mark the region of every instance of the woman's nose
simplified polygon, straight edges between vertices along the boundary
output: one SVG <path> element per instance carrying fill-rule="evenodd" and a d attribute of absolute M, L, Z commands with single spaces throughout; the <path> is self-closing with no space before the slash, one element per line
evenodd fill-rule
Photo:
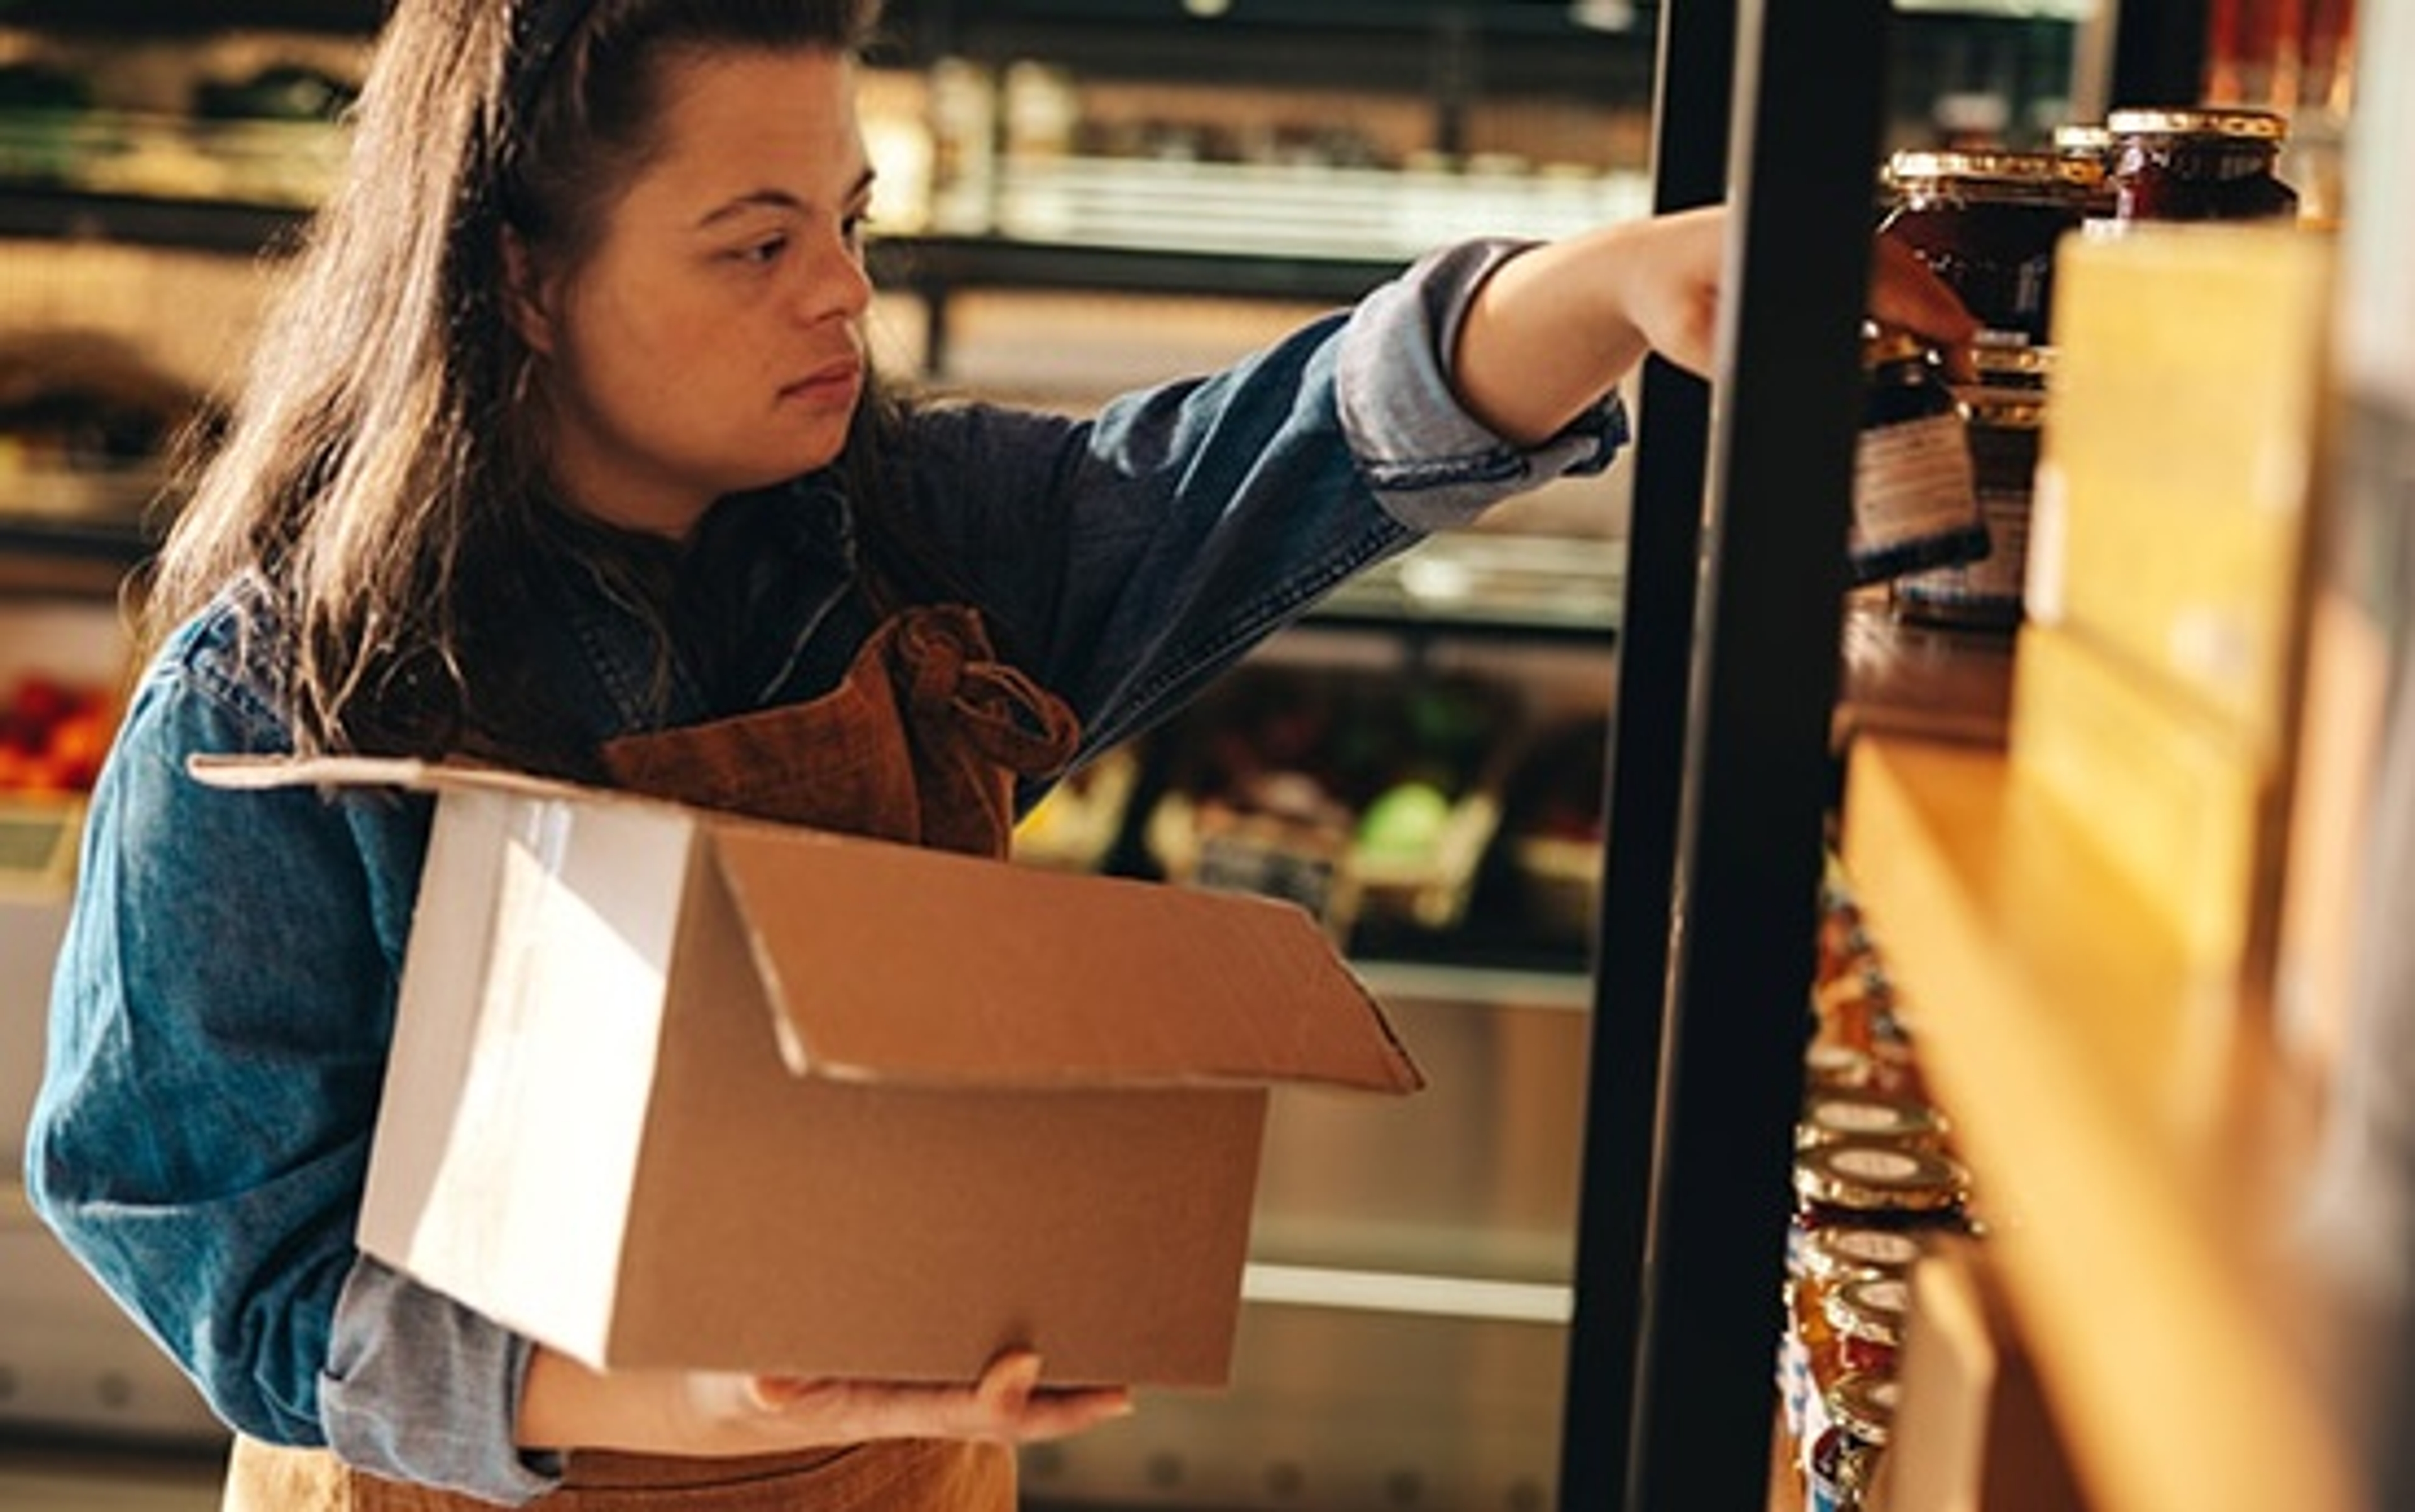
<path fill-rule="evenodd" d="M 867 312 L 873 298 L 873 285 L 862 256 L 860 242 L 834 236 L 825 243 L 811 264 L 800 302 L 808 320 L 835 315 L 852 318 Z"/>

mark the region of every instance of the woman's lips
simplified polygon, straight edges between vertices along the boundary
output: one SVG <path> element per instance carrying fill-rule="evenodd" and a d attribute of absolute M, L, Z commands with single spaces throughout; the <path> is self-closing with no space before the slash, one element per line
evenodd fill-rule
<path fill-rule="evenodd" d="M 802 401 L 811 403 L 828 403 L 842 400 L 851 401 L 862 382 L 861 362 L 850 359 L 830 364 L 784 387 L 779 393 L 783 401 Z"/>

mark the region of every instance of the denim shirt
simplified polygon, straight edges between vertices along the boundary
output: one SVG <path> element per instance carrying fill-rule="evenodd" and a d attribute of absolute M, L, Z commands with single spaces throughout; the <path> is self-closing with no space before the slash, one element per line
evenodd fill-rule
<path fill-rule="evenodd" d="M 40 1215 L 237 1430 L 274 1444 L 325 1446 L 376 1475 L 518 1504 L 555 1487 L 559 1465 L 513 1443 L 530 1342 L 357 1252 L 352 1238 L 429 817 L 428 801 L 377 792 L 226 793 L 190 780 L 188 756 L 291 750 L 273 669 L 248 665 L 223 607 L 181 627 L 145 671 L 92 801 L 72 921 L 53 985 L 49 1058 L 28 1143 L 26 1184 Z M 1473 291 L 1520 244 L 1480 241 L 1435 254 L 1365 299 L 1222 373 L 1119 397 L 1088 422 L 968 403 L 921 413 L 905 447 L 905 499 L 938 546 L 970 572 L 981 604 L 1032 630 L 1022 660 L 1081 717 L 1087 756 L 1139 732 L 1353 572 L 1552 476 L 1606 467 L 1628 433 L 1613 396 L 1545 446 L 1520 452 L 1479 427 L 1454 400 L 1444 364 Z M 746 699 L 764 704 L 819 692 L 861 640 L 848 502 L 826 478 L 785 491 L 811 539 L 788 558 L 762 621 L 772 654 Z M 597 592 L 551 624 L 573 702 L 598 740 L 662 714 L 634 625 Z"/>

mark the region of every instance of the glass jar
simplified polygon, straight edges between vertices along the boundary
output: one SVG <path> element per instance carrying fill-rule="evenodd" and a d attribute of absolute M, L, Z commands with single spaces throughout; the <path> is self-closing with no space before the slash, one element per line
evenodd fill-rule
<path fill-rule="evenodd" d="M 1960 1226 L 1971 1182 L 1960 1163 L 1942 1151 L 1864 1141 L 1843 1141 L 1797 1150 L 1792 1175 L 1800 1220 L 1807 1230 L 1840 1223 L 1859 1226 L 1950 1228 Z"/>
<path fill-rule="evenodd" d="M 1893 1377 L 1866 1374 L 1850 1374 L 1839 1379 L 1826 1394 L 1825 1404 L 1834 1423 L 1855 1441 L 1874 1450 L 1883 1448 L 1890 1440 L 1900 1396 L 1900 1384 Z"/>
<path fill-rule="evenodd" d="M 1813 1444 L 1806 1474 L 1807 1512 L 1858 1512 L 1866 1504 L 1866 1497 L 1875 1475 L 1878 1448 L 1861 1442 L 1840 1425 L 1831 1423 Z"/>
<path fill-rule="evenodd" d="M 1983 632 L 2012 632 L 2022 621 L 2033 484 L 2047 412 L 2046 381 L 2052 365 L 2053 348 L 1983 344 L 1973 353 L 1978 381 L 1957 390 L 1965 408 L 1976 493 L 1991 546 L 1987 557 L 1904 576 L 1889 590 L 1898 612 L 1909 621 Z"/>
<path fill-rule="evenodd" d="M 1857 439 L 1849 548 L 1849 575 L 1856 586 L 1883 581 L 1924 568 L 1976 560 L 1988 554 L 1988 540 L 1978 503 L 1964 412 L 1931 349 L 1905 332 L 1879 332 L 1866 336 L 1863 358 L 1865 395 L 1863 424 Z"/>
<path fill-rule="evenodd" d="M 2107 124 L 2113 142 L 2108 170 L 2116 221 L 2226 221 L 2295 218 L 2300 200 L 2296 192 L 2277 176 L 2277 162 L 2288 134 L 2287 119 L 2272 112 L 2227 109 L 2126 109 L 2110 112 Z"/>
<path fill-rule="evenodd" d="M 1824 1294 L 1822 1310 L 1838 1342 L 1838 1360 L 1845 1372 L 1884 1377 L 1894 1374 L 1911 1304 L 1911 1283 L 1906 1276 L 1857 1277 Z"/>
<path fill-rule="evenodd" d="M 2054 252 L 2060 237 L 2083 224 L 2090 198 L 2104 183 L 2102 163 L 2048 152 L 1898 152 L 1889 160 L 1884 177 L 1892 200 L 1879 232 L 1905 246 L 1956 292 L 1968 309 L 1987 330 L 2041 343 L 2048 339 Z"/>
<path fill-rule="evenodd" d="M 1905 1280 L 1928 1246 L 1919 1233 L 1846 1224 L 1807 1229 L 1798 1222 L 1789 1227 L 1788 1273 L 1783 1287 L 1787 1325 L 1779 1353 L 1779 1380 L 1788 1436 L 1800 1445 L 1814 1441 L 1827 1425 L 1825 1394 L 1852 1367 L 1851 1361 L 1869 1362 L 1868 1343 L 1850 1345 L 1829 1311 L 1845 1288 L 1868 1280 Z"/>
<path fill-rule="evenodd" d="M 1892 1378 L 1850 1373 L 1835 1382 L 1823 1400 L 1825 1424 L 1814 1442 L 1806 1467 L 1807 1505 L 1812 1512 L 1859 1512 L 1872 1488 L 1892 1424 L 1898 1389 Z"/>

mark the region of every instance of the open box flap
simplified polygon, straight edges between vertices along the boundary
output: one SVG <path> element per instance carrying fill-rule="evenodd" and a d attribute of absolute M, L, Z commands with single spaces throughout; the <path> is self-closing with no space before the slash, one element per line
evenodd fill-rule
<path fill-rule="evenodd" d="M 1395 1092 L 1414 1091 L 1423 1081 L 1376 1007 L 1307 914 L 1291 905 L 1159 884 L 1051 873 L 994 861 L 800 830 L 733 824 L 713 830 L 713 847 L 801 1073 L 936 1085 L 1075 1085 L 1299 1081 Z"/>
<path fill-rule="evenodd" d="M 472 790 L 586 804 L 639 804 L 686 812 L 705 828 L 795 1071 L 830 1078 L 935 1085 L 1078 1085 L 1307 1082 L 1403 1093 L 1423 1080 L 1372 999 L 1304 910 L 1265 898 L 1075 875 L 734 817 L 496 768 L 404 758 L 195 756 L 188 767 L 198 781 L 231 789 L 382 786 L 422 791 Z"/>
<path fill-rule="evenodd" d="M 188 772 L 205 786 L 232 790 L 269 790 L 292 787 L 383 786 L 421 791 L 475 789 L 534 797 L 639 801 L 634 795 L 619 794 L 504 769 L 448 761 L 433 762 L 416 758 L 355 756 L 233 756 L 201 754 L 188 757 Z"/>

